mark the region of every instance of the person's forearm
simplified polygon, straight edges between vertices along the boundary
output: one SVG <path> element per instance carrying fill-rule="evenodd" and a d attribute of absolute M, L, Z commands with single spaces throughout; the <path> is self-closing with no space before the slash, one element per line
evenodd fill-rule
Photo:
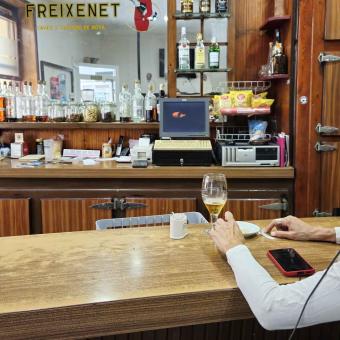
<path fill-rule="evenodd" d="M 335 244 L 336 240 L 336 236 L 335 229 L 331 228 L 332 229 L 324 228 L 314 228 L 312 232 L 311 233 L 311 240 L 313 241 L 317 241 L 334 242 Z"/>

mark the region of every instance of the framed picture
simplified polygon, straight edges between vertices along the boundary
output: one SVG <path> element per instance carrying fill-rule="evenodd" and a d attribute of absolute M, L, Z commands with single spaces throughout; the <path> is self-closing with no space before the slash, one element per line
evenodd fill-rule
<path fill-rule="evenodd" d="M 64 101 L 68 101 L 71 93 L 74 93 L 74 78 L 73 69 L 69 68 L 59 65 L 44 61 L 40 62 L 41 75 L 41 79 L 46 82 L 47 91 L 51 99 L 59 100 Z"/>
<path fill-rule="evenodd" d="M 20 80 L 20 69 L 19 46 L 20 36 L 18 28 L 18 20 L 16 10 L 0 5 L 0 44 L 1 48 L 0 57 L 0 78 L 5 79 Z"/>

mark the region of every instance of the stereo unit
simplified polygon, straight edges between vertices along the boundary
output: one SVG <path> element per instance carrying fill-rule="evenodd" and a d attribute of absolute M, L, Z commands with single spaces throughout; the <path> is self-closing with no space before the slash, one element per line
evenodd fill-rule
<path fill-rule="evenodd" d="M 216 155 L 219 161 L 222 166 L 238 166 L 236 167 L 245 166 L 280 166 L 280 148 L 277 144 L 259 145 L 232 145 L 225 141 L 217 141 L 216 146 Z"/>

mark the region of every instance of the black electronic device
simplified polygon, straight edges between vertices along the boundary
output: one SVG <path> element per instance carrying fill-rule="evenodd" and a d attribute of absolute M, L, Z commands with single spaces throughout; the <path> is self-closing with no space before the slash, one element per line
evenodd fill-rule
<path fill-rule="evenodd" d="M 315 273 L 315 269 L 307 262 L 303 259 L 301 255 L 295 250 L 291 248 L 286 248 L 288 249 L 283 249 L 269 250 L 267 254 L 268 256 L 274 263 L 282 273 L 286 276 L 294 277 L 295 276 L 304 276 L 311 275 Z"/>

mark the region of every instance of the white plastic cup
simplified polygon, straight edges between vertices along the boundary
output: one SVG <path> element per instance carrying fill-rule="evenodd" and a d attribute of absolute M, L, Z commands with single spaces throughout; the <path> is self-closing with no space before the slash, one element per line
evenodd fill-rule
<path fill-rule="evenodd" d="M 185 214 L 181 214 L 177 213 L 179 214 L 172 214 L 170 217 L 170 238 L 173 239 L 177 240 L 182 239 L 188 235 L 187 228 L 187 217 Z"/>

